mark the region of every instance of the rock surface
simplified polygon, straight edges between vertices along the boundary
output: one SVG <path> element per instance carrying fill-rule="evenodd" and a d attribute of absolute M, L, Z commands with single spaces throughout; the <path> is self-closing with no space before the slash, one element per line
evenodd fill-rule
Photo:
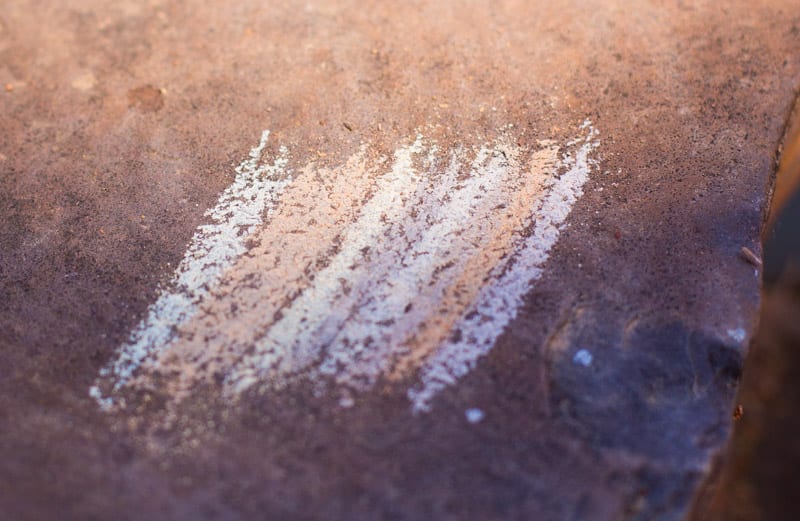
<path fill-rule="evenodd" d="M 716 471 L 707 481 L 693 511 L 693 519 L 705 521 L 728 520 L 795 520 L 800 513 L 796 498 L 800 449 L 797 440 L 800 424 L 796 405 L 800 399 L 800 329 L 797 325 L 800 312 L 800 185 L 800 105 L 795 103 L 784 141 L 768 220 L 765 227 L 763 291 L 758 331 L 747 358 L 741 386 L 737 396 L 736 423 L 728 448 Z"/>
<path fill-rule="evenodd" d="M 76 6 L 43 2 L 7 0 L 0 19 L 0 255 L 0 507 L 9 519 L 411 519 L 682 520 L 730 432 L 734 395 L 759 308 L 759 273 L 738 254 L 744 245 L 760 255 L 759 234 L 783 128 L 800 79 L 800 12 L 791 0 L 720 5 L 716 2 L 436 2 L 207 2 L 200 4 L 89 1 Z M 434 396 L 428 412 L 412 412 L 407 391 L 422 378 L 416 369 L 396 377 L 382 369 L 373 383 L 345 397 L 303 372 L 277 386 L 253 386 L 232 398 L 225 390 L 226 374 L 190 384 L 179 401 L 170 395 L 174 373 L 112 392 L 117 406 L 106 411 L 88 393 L 165 291 L 196 235 L 265 129 L 272 131 L 262 153 L 276 162 L 285 146 L 294 176 L 339 170 L 365 146 L 371 161 L 394 157 L 421 132 L 443 154 L 506 142 L 492 157 L 518 152 L 526 161 L 551 145 L 561 158 L 588 120 L 598 132 L 593 167 L 543 257 L 530 271 L 535 282 L 475 367 Z M 535 234 L 536 219 L 509 228 L 521 239 Z M 416 220 L 413 204 L 394 224 L 401 226 Z M 208 288 L 217 300 L 227 298 L 229 289 Z M 427 170 L 433 180 L 445 175 L 444 165 Z M 245 241 L 239 260 L 259 246 Z M 501 256 L 480 267 L 503 266 Z M 319 221 L 299 231 L 319 231 Z M 564 162 L 553 179 L 570 170 Z"/>

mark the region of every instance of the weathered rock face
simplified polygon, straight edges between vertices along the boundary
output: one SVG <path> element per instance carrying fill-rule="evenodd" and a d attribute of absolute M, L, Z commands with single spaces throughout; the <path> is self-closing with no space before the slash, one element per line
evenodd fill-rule
<path fill-rule="evenodd" d="M 695 508 L 694 517 L 701 520 L 762 520 L 796 519 L 800 513 L 796 492 L 799 475 L 800 449 L 797 442 L 800 425 L 796 406 L 800 398 L 800 328 L 797 321 L 800 316 L 800 163 L 800 105 L 796 104 L 788 125 L 769 218 L 765 227 L 763 292 L 758 331 L 749 354 L 743 380 L 737 399 L 739 406 L 736 427 L 720 471 L 721 477 L 709 481 Z"/>
<path fill-rule="evenodd" d="M 683 519 L 729 435 L 734 396 L 759 306 L 759 272 L 739 255 L 743 246 L 759 254 L 759 233 L 784 122 L 800 77 L 800 15 L 791 2 L 665 5 L 610 1 L 383 4 L 367 2 L 182 4 L 95 2 L 75 7 L 10 0 L 0 19 L 0 292 L 0 481 L 0 508 L 12 519 L 572 519 Z"/>

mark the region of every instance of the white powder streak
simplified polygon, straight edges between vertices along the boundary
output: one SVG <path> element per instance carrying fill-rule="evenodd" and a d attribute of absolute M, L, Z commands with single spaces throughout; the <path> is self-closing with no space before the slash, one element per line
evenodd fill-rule
<path fill-rule="evenodd" d="M 272 326 L 265 338 L 256 344 L 254 354 L 229 372 L 226 383 L 233 384 L 234 392 L 241 392 L 271 373 L 288 374 L 308 367 L 319 353 L 314 349 L 309 349 L 320 336 L 320 330 L 327 325 L 335 327 L 347 318 L 346 308 L 336 301 L 351 291 L 351 284 L 368 273 L 357 265 L 366 249 L 385 242 L 385 233 L 391 224 L 400 221 L 408 198 L 415 192 L 420 181 L 420 175 L 413 162 L 414 156 L 422 151 L 422 139 L 420 135 L 411 146 L 402 147 L 395 152 L 394 162 L 391 170 L 377 181 L 377 190 L 371 199 L 363 206 L 358 220 L 345 231 L 341 249 L 331 260 L 330 264 L 315 275 L 314 284 L 296 298 L 277 323 Z"/>
<path fill-rule="evenodd" d="M 512 265 L 494 281 L 483 287 L 475 303 L 458 323 L 455 329 L 461 332 L 459 339 L 446 341 L 420 369 L 420 384 L 407 392 L 414 412 L 422 412 L 430 410 L 432 400 L 436 394 L 468 373 L 475 365 L 478 359 L 488 353 L 504 329 L 516 316 L 519 308 L 533 281 L 541 277 L 542 266 L 547 259 L 549 251 L 558 239 L 560 227 L 568 216 L 573 205 L 582 194 L 582 188 L 587 180 L 592 166 L 596 162 L 589 156 L 598 145 L 593 139 L 597 133 L 587 120 L 583 126 L 589 128 L 589 134 L 575 154 L 574 158 L 566 158 L 565 163 L 569 166 L 568 170 L 557 179 L 540 206 L 533 212 L 532 219 L 535 223 L 533 233 L 527 237 L 511 261 Z"/>
<path fill-rule="evenodd" d="M 458 260 L 451 260 L 452 266 L 434 276 L 429 287 L 421 292 L 412 309 L 400 318 L 398 327 L 407 331 L 414 330 L 404 343 L 408 351 L 395 358 L 387 378 L 394 381 L 405 378 L 414 371 L 450 336 L 457 321 L 472 303 L 496 266 L 505 264 L 518 245 L 521 233 L 530 225 L 531 209 L 544 195 L 547 188 L 552 185 L 552 178 L 559 171 L 558 146 L 551 142 L 540 142 L 541 148 L 530 155 L 530 169 L 519 168 L 518 150 L 506 147 L 496 149 L 494 154 L 509 157 L 508 163 L 500 162 L 497 166 L 506 171 L 501 191 L 494 197 L 486 199 L 486 203 L 462 227 L 458 234 L 467 248 Z"/>
<path fill-rule="evenodd" d="M 100 371 L 100 379 L 115 378 L 112 392 L 121 389 L 146 359 L 167 346 L 172 339 L 175 328 L 189 319 L 196 313 L 198 304 L 238 256 L 245 252 L 247 237 L 261 225 L 264 212 L 271 209 L 292 178 L 285 172 L 287 150 L 281 147 L 279 156 L 272 165 L 259 165 L 270 132 L 266 129 L 262 133 L 259 145 L 250 150 L 249 157 L 236 167 L 236 176 L 233 182 L 221 195 L 216 206 L 205 213 L 212 223 L 199 226 L 173 276 L 173 290 L 162 292 L 156 302 L 150 306 L 147 317 L 138 324 L 115 362 Z M 99 382 L 90 389 L 90 394 L 106 407 L 113 405 L 113 398 L 104 398 Z"/>
<path fill-rule="evenodd" d="M 312 283 L 313 275 L 320 263 L 325 262 L 334 248 L 333 241 L 356 218 L 365 198 L 375 184 L 375 170 L 366 168 L 366 146 L 339 167 L 330 170 L 311 163 L 301 168 L 281 197 L 281 204 L 274 208 L 267 223 L 251 235 L 249 242 L 254 245 L 247 253 L 239 257 L 202 302 L 195 316 L 177 329 L 171 345 L 144 363 L 138 374 L 153 372 L 171 375 L 164 382 L 167 390 L 179 399 L 197 382 L 226 374 L 265 333 L 291 299 Z"/>
<path fill-rule="evenodd" d="M 454 154 L 444 175 L 436 181 L 435 189 L 414 207 L 419 208 L 414 219 L 406 218 L 405 235 L 377 274 L 369 272 L 374 283 L 327 350 L 327 356 L 319 371 L 333 376 L 338 383 L 361 389 L 371 386 L 386 369 L 392 358 L 403 355 L 403 342 L 419 325 L 420 316 L 406 321 L 405 310 L 415 304 L 423 308 L 428 301 L 438 301 L 443 288 L 438 284 L 431 289 L 438 277 L 452 280 L 471 256 L 475 255 L 485 237 L 478 233 L 482 223 L 490 220 L 492 207 L 505 202 L 504 187 L 518 175 L 514 159 L 508 160 L 500 145 L 492 149 L 484 147 L 478 151 L 467 179 L 459 180 L 458 154 Z M 478 221 L 474 227 L 467 224 Z"/>
<path fill-rule="evenodd" d="M 415 412 L 429 410 L 432 397 L 470 371 L 512 321 L 559 235 L 559 230 L 581 193 L 592 166 L 596 132 L 587 120 L 588 136 L 568 143 L 563 161 L 557 161 L 557 144 L 548 142 L 530 156 L 530 169 L 520 169 L 519 148 L 502 143 L 478 150 L 467 174 L 461 168 L 463 149 L 453 151 L 444 167 L 436 146 L 423 144 L 422 137 L 396 151 L 391 169 L 372 183 L 348 181 L 323 182 L 318 189 L 345 190 L 330 209 L 316 208 L 323 200 L 314 195 L 313 177 L 292 185 L 293 192 L 283 194 L 292 179 L 286 172 L 286 150 L 270 165 L 259 166 L 268 131 L 237 170 L 236 179 L 207 214 L 212 223 L 199 227 L 174 275 L 172 292 L 162 292 L 112 364 L 102 370 L 90 393 L 105 408 L 114 404 L 108 395 L 170 367 L 179 377 L 168 388 L 176 399 L 196 381 L 218 368 L 227 392 L 235 395 L 258 383 L 279 389 L 295 375 L 326 375 L 342 386 L 365 391 L 383 375 L 396 381 L 419 369 L 419 383 L 407 392 Z M 291 225 L 303 212 L 293 207 L 304 204 L 325 223 L 308 226 L 329 226 L 339 207 L 351 199 L 355 204 L 371 193 L 354 220 L 339 234 L 332 227 L 329 246 L 318 232 L 313 245 L 274 249 L 298 226 Z M 327 264 L 298 283 L 289 274 L 301 269 L 278 262 L 284 253 L 289 264 L 299 254 L 317 255 L 332 247 L 335 234 L 342 242 Z M 275 215 L 285 226 L 262 228 L 263 214 L 271 212 L 280 197 L 293 206 Z M 362 155 L 351 159 L 353 172 L 367 179 L 373 174 Z M 250 237 L 260 237 L 262 245 L 254 249 L 259 258 L 240 262 Z M 237 285 L 256 282 L 244 295 L 236 291 Z M 268 270 L 251 279 L 247 276 L 250 269 Z M 240 264 L 243 272 L 229 271 Z"/>

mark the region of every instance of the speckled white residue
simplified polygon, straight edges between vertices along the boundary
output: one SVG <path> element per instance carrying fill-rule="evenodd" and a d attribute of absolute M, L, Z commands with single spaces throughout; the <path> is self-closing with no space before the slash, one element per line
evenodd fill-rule
<path fill-rule="evenodd" d="M 420 174 L 414 163 L 414 156 L 422 152 L 422 139 L 420 135 L 412 145 L 402 147 L 395 152 L 393 165 L 390 172 L 379 179 L 376 194 L 363 206 L 359 218 L 346 232 L 339 252 L 331 259 L 329 264 L 314 276 L 314 284 L 294 300 L 289 308 L 283 311 L 281 319 L 271 327 L 265 338 L 257 342 L 254 352 L 228 373 L 227 380 L 238 393 L 266 377 L 268 372 L 293 373 L 310 365 L 318 354 L 314 347 L 329 334 L 327 330 L 336 330 L 347 317 L 348 309 L 338 301 L 352 290 L 352 285 L 361 278 L 370 276 L 359 262 L 366 249 L 379 248 L 392 238 L 386 235 L 387 228 L 402 217 L 406 201 L 415 191 L 420 180 Z"/>
<path fill-rule="evenodd" d="M 134 330 L 115 361 L 100 371 L 101 379 L 109 378 L 113 380 L 113 391 L 123 387 L 144 360 L 169 344 L 175 328 L 194 315 L 198 305 L 226 268 L 247 249 L 245 245 L 248 237 L 262 222 L 262 215 L 274 205 L 285 188 L 292 180 L 286 171 L 287 151 L 282 147 L 279 156 L 271 165 L 262 164 L 262 156 L 270 131 L 264 130 L 259 145 L 250 150 L 249 157 L 235 168 L 236 176 L 233 182 L 221 195 L 216 206 L 206 212 L 205 216 L 211 221 L 197 229 L 181 262 L 174 273 L 170 291 L 162 291 L 156 302 L 151 305 L 146 316 Z M 112 405 L 112 399 L 104 397 L 99 384 L 90 388 L 90 395 L 106 406 Z"/>
<path fill-rule="evenodd" d="M 480 232 L 484 228 L 478 223 L 471 229 L 465 229 L 465 223 L 489 219 L 493 208 L 504 202 L 507 195 L 502 188 L 514 174 L 512 151 L 502 154 L 496 149 L 482 146 L 478 151 L 470 169 L 460 180 L 459 154 L 453 154 L 445 171 L 414 203 L 416 216 L 409 216 L 388 251 L 370 272 L 370 278 L 374 281 L 360 297 L 348 317 L 327 347 L 320 371 L 333 377 L 338 383 L 358 388 L 371 387 L 389 365 L 393 356 L 401 356 L 407 336 L 419 327 L 424 318 L 420 313 L 412 313 L 414 303 L 424 312 L 427 303 L 440 299 L 443 288 L 459 274 L 481 241 Z"/>
<path fill-rule="evenodd" d="M 739 343 L 745 342 L 746 335 L 746 331 L 742 328 L 736 328 L 734 329 L 727 329 L 727 333 L 730 338 Z"/>
<path fill-rule="evenodd" d="M 427 411 L 435 395 L 467 373 L 491 348 L 515 315 L 533 281 L 540 277 L 543 265 L 593 166 L 597 132 L 586 121 L 580 138 L 563 145 L 547 140 L 528 150 L 503 137 L 491 142 L 440 151 L 436 143 L 421 136 L 395 150 L 392 160 L 373 157 L 367 145 L 341 165 L 323 168 L 312 163 L 299 168 L 296 181 L 287 172 L 286 150 L 270 165 L 260 164 L 268 133 L 237 169 L 237 178 L 207 215 L 212 223 L 199 227 L 175 275 L 171 290 L 161 293 L 114 362 L 104 369 L 90 393 L 103 405 L 113 405 L 111 396 L 125 386 L 151 385 L 159 374 L 160 389 L 179 402 L 199 382 L 220 382 L 225 395 L 234 397 L 255 385 L 276 390 L 299 378 L 311 378 L 318 393 L 334 384 L 341 407 L 354 407 L 359 396 L 381 380 L 417 382 L 407 393 L 414 411 Z M 465 413 L 469 422 L 481 421 L 484 412 L 472 408 Z M 589 366 L 592 357 L 588 351 L 575 362 Z"/>
<path fill-rule="evenodd" d="M 579 349 L 573 357 L 573 363 L 587 367 L 591 366 L 593 359 L 593 355 L 586 349 Z"/>
<path fill-rule="evenodd" d="M 558 240 L 560 227 L 566 219 L 575 203 L 582 194 L 583 187 L 595 162 L 591 155 L 598 146 L 596 138 L 597 132 L 588 121 L 583 124 L 588 131 L 587 137 L 570 143 L 578 148 L 563 159 L 567 170 L 553 183 L 544 199 L 536 202 L 530 219 L 534 224 L 533 233 L 524 239 L 510 262 L 497 268 L 491 280 L 484 286 L 475 302 L 456 326 L 457 335 L 441 345 L 435 354 L 425 362 L 420 372 L 420 383 L 407 392 L 414 411 L 427 411 L 434 396 L 472 370 L 478 359 L 488 353 L 504 329 L 515 317 L 525 295 L 530 290 L 532 281 L 541 277 L 543 264 L 547 260 L 549 251 Z"/>

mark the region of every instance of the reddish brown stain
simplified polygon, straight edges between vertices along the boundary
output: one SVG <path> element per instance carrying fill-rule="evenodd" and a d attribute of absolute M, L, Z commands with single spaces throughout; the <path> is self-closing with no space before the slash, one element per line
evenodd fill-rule
<path fill-rule="evenodd" d="M 164 105 L 164 97 L 162 91 L 150 85 L 145 85 L 129 90 L 127 94 L 129 107 L 135 108 L 143 112 L 156 112 L 162 109 Z"/>

